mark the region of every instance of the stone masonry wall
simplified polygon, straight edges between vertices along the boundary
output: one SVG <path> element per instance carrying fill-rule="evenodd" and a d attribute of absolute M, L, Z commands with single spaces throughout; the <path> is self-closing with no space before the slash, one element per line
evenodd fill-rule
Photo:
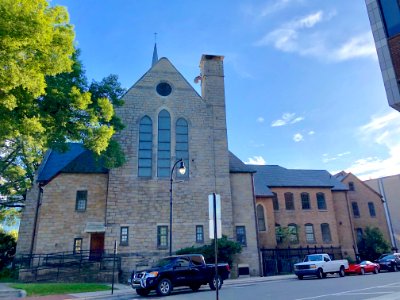
<path fill-rule="evenodd" d="M 162 225 L 169 226 L 169 178 L 157 178 L 157 121 L 159 112 L 164 108 L 171 114 L 171 163 L 176 162 L 175 151 L 175 124 L 178 118 L 183 117 L 189 122 L 189 140 L 190 172 L 188 178 L 174 180 L 173 189 L 173 231 L 172 252 L 196 244 L 195 225 L 202 225 L 204 229 L 204 243 L 208 243 L 208 195 L 215 192 L 221 195 L 222 209 L 224 216 L 222 222 L 222 233 L 233 239 L 233 218 L 229 174 L 226 128 L 218 127 L 218 135 L 214 129 L 212 105 L 199 96 L 195 91 L 167 59 L 163 58 L 124 95 L 125 105 L 115 111 L 127 127 L 117 137 L 126 155 L 127 162 L 123 167 L 110 171 L 107 212 L 106 247 L 111 247 L 115 239 L 119 241 L 120 226 L 129 226 L 129 243 L 125 246 L 120 245 L 118 249 L 119 253 L 155 253 L 168 254 L 168 247 L 160 250 L 157 246 L 157 226 Z M 151 118 L 153 125 L 153 174 L 151 178 L 138 178 L 138 132 L 140 119 L 146 115 Z M 167 81 L 172 87 L 172 94 L 166 97 L 158 95 L 155 88 L 160 81 Z M 223 88 L 223 81 L 219 81 L 219 88 Z M 221 118 L 218 114 L 214 118 Z"/>
<path fill-rule="evenodd" d="M 251 174 L 241 173 L 235 173 L 230 175 L 234 216 L 233 215 L 234 226 L 245 226 L 246 234 L 246 240 L 247 244 L 242 249 L 242 253 L 237 256 L 236 264 L 249 264 L 250 275 L 255 276 L 261 276 L 260 263 L 260 259 L 257 241 L 256 219 L 255 217 L 254 202 L 252 186 L 252 178 Z"/>
<path fill-rule="evenodd" d="M 104 222 L 105 214 L 107 179 L 107 174 L 60 174 L 44 187 L 42 202 L 39 213 L 38 225 L 34 253 L 48 253 L 64 251 L 73 251 L 74 238 L 82 238 L 82 250 L 90 250 L 90 234 L 84 232 L 87 222 Z M 88 194 L 86 211 L 82 212 L 75 211 L 76 199 L 76 192 L 79 190 L 87 190 Z"/>

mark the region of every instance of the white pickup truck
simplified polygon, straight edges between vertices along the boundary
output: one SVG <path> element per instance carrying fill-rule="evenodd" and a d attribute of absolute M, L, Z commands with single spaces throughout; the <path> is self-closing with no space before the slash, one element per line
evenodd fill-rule
<path fill-rule="evenodd" d="M 331 274 L 338 273 L 340 277 L 345 276 L 345 269 L 349 268 L 348 260 L 332 260 L 328 254 L 311 254 L 306 256 L 303 262 L 294 265 L 294 270 L 299 280 L 303 279 L 303 276 L 313 275 L 319 278 L 326 278 L 327 274 Z"/>

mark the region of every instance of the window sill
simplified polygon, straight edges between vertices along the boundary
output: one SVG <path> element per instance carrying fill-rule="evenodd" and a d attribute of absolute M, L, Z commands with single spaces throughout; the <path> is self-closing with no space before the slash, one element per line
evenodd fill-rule
<path fill-rule="evenodd" d="M 119 246 L 129 246 L 129 244 L 127 243 L 120 243 Z"/>

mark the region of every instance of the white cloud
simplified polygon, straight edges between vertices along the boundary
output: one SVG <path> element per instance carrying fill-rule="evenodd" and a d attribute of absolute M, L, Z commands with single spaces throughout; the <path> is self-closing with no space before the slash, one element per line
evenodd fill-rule
<path fill-rule="evenodd" d="M 362 140 L 366 143 L 374 143 L 382 146 L 386 148 L 388 152 L 386 157 L 372 156 L 358 159 L 350 166 L 346 170 L 346 172 L 351 172 L 363 180 L 398 174 L 400 173 L 400 138 L 400 115 L 397 111 L 393 111 L 384 115 L 372 118 L 370 122 L 364 125 L 359 128 L 359 134 Z"/>
<path fill-rule="evenodd" d="M 263 7 L 259 13 L 260 16 L 263 17 L 272 14 L 276 12 L 284 9 L 290 5 L 293 5 L 294 2 L 302 2 L 302 0 L 273 0 L 275 1 L 270 1 L 267 5 Z"/>
<path fill-rule="evenodd" d="M 244 163 L 246 164 L 263 165 L 267 164 L 266 163 L 266 162 L 262 156 L 254 156 L 250 158 L 248 158 L 248 160 Z"/>
<path fill-rule="evenodd" d="M 296 142 L 304 141 L 303 135 L 299 133 L 297 133 L 293 136 L 293 140 Z"/>
<path fill-rule="evenodd" d="M 358 57 L 370 57 L 376 59 L 376 51 L 374 43 L 370 32 L 362 34 L 353 37 L 342 45 L 339 49 L 333 51 L 332 56 L 334 60 L 342 61 Z"/>
<path fill-rule="evenodd" d="M 256 121 L 259 123 L 263 123 L 265 121 L 263 117 L 258 117 Z"/>
<path fill-rule="evenodd" d="M 308 132 L 308 135 L 314 135 L 316 133 L 312 130 Z"/>
<path fill-rule="evenodd" d="M 256 46 L 272 46 L 281 51 L 289 53 L 295 53 L 304 56 L 314 57 L 321 60 L 331 62 L 338 62 L 361 57 L 368 58 L 377 59 L 377 56 L 372 35 L 370 31 L 351 36 L 348 40 L 343 40 L 340 44 L 332 45 L 331 35 L 322 31 L 318 31 L 314 28 L 319 23 L 330 20 L 336 15 L 335 11 L 326 13 L 321 10 L 300 18 L 296 18 L 267 33 L 260 39 L 253 44 Z"/>
<path fill-rule="evenodd" d="M 304 120 L 304 117 L 295 117 L 296 114 L 294 113 L 284 113 L 281 118 L 272 122 L 271 125 L 272 127 L 276 127 L 283 126 L 289 124 L 293 124 L 301 121 Z"/>
<path fill-rule="evenodd" d="M 330 156 L 327 153 L 323 154 L 323 160 L 322 158 L 323 163 L 328 163 L 328 162 L 336 160 L 344 156 L 351 154 L 351 152 L 349 151 L 345 151 L 347 152 L 340 153 Z"/>

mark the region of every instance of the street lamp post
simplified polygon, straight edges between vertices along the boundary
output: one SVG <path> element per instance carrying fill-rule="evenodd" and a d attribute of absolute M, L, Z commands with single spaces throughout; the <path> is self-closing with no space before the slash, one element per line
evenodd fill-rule
<path fill-rule="evenodd" d="M 185 167 L 183 159 L 181 158 L 175 162 L 171 170 L 170 177 L 170 224 L 169 229 L 170 227 L 169 242 L 169 254 L 171 257 L 172 253 L 172 233 L 173 205 L 173 197 L 172 193 L 173 183 L 173 173 L 175 168 L 179 163 L 179 173 L 183 175 L 186 173 L 186 167 Z"/>

